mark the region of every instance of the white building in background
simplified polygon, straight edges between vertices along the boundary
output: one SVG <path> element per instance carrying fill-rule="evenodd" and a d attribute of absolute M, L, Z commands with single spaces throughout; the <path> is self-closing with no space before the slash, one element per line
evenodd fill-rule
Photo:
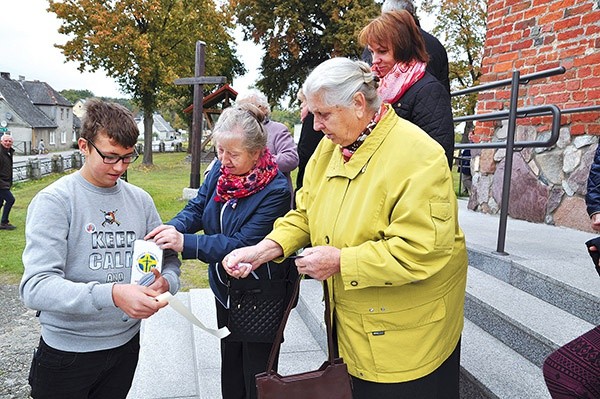
<path fill-rule="evenodd" d="M 176 138 L 177 132 L 160 114 L 156 113 L 153 116 L 153 140 L 172 140 Z M 140 118 L 136 118 L 137 125 L 140 132 L 140 138 L 143 138 L 144 132 L 144 120 L 143 116 L 138 117 Z"/>

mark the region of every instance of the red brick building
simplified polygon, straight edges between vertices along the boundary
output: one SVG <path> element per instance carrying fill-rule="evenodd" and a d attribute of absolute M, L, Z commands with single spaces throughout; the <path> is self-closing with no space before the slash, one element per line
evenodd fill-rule
<path fill-rule="evenodd" d="M 600 106 L 600 2 L 593 0 L 489 0 L 486 41 L 482 69 L 481 84 L 511 78 L 513 70 L 519 70 L 521 76 L 563 66 L 567 69 L 564 74 L 538 80 L 520 86 L 518 107 L 553 104 L 564 110 L 577 107 Z M 562 114 L 560 140 L 551 148 L 526 149 L 514 154 L 509 215 L 521 219 L 573 227 L 585 230 L 589 229 L 589 220 L 585 211 L 584 199 L 587 175 L 600 136 L 600 112 L 580 112 Z M 468 207 L 484 212 L 495 213 L 499 211 L 505 150 L 485 149 L 477 152 L 473 164 L 474 171 L 473 188 Z M 550 134 L 551 117 L 518 118 L 516 136 L 517 140 L 542 140 Z M 479 93 L 477 109 L 478 114 L 509 109 L 510 86 Z M 478 122 L 471 138 L 475 142 L 506 139 L 507 121 Z"/>

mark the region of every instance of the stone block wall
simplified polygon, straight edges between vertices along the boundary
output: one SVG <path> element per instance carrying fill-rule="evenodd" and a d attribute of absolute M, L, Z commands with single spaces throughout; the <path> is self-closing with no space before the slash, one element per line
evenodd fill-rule
<path fill-rule="evenodd" d="M 521 76 L 562 66 L 566 68 L 566 73 L 520 85 L 518 107 L 554 104 L 562 110 L 577 107 L 600 106 L 600 0 L 489 0 L 486 41 L 482 66 L 482 84 L 511 78 L 513 70 L 519 70 Z M 559 141 L 551 148 L 528 148 L 514 154 L 509 207 L 509 216 L 536 222 L 590 230 L 584 202 L 587 177 L 600 133 L 600 111 L 562 114 Z M 473 150 L 473 187 L 469 202 L 470 209 L 488 213 L 499 213 L 505 160 L 505 149 Z M 551 117 L 518 118 L 515 141 L 543 140 L 550 135 Z M 477 114 L 509 109 L 510 86 L 482 92 L 478 95 Z M 477 122 L 470 139 L 474 142 L 506 140 L 507 121 L 491 122 Z"/>

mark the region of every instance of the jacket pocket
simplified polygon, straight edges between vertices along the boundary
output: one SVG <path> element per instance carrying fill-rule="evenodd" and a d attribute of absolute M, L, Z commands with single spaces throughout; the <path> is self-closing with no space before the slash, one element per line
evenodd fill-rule
<path fill-rule="evenodd" d="M 445 324 L 442 322 L 446 315 L 446 307 L 445 302 L 442 298 L 418 307 L 396 312 L 369 314 L 362 314 L 363 326 L 369 342 L 376 371 L 380 373 L 392 373 L 413 370 L 436 359 L 439 355 L 439 351 L 435 350 L 438 344 L 437 339 L 443 332 Z"/>
<path fill-rule="evenodd" d="M 452 215 L 452 209 L 450 203 L 446 202 L 430 202 L 430 212 L 435 231 L 435 236 L 434 249 L 449 249 L 453 247 L 455 235 L 454 226 Z"/>

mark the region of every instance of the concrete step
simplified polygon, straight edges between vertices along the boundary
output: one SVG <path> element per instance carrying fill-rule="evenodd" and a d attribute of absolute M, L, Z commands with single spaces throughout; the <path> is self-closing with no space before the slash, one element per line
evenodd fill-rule
<path fill-rule="evenodd" d="M 279 363 L 279 372 L 283 375 L 293 374 L 314 369 L 320 366 L 326 357 L 308 329 L 294 309 L 286 325 Z M 198 390 L 200 398 L 212 399 L 220 397 L 220 347 L 219 340 L 195 328 L 194 334 L 195 362 L 198 380 Z M 192 312 L 207 326 L 216 326 L 215 299 L 210 289 L 195 289 L 190 291 Z"/>
<path fill-rule="evenodd" d="M 324 319 L 324 315 L 325 307 L 323 299 L 323 287 L 321 282 L 313 279 L 304 279 L 301 283 L 299 300 L 297 305 L 296 310 L 310 332 L 324 353 L 327 354 L 327 334 Z"/>
<path fill-rule="evenodd" d="M 139 364 L 128 399 L 145 399 L 188 398 L 215 399 L 221 397 L 220 388 L 220 343 L 218 339 L 194 326 L 170 307 L 166 307 L 149 319 L 142 321 L 141 347 Z M 326 356 L 296 310 L 293 310 L 286 326 L 279 364 L 279 374 L 288 375 L 316 369 L 326 360 Z M 216 328 L 216 318 L 214 297 L 210 289 L 195 289 L 179 293 L 175 296 L 186 305 L 202 323 L 211 328 Z"/>
<path fill-rule="evenodd" d="M 545 385 L 541 369 L 476 325 L 466 319 L 462 337 L 461 356 L 461 398 L 466 399 L 484 398 L 495 399 L 546 399 L 551 398 Z"/>
<path fill-rule="evenodd" d="M 570 341 L 576 337 L 593 328 L 592 324 L 488 274 L 474 267 L 469 267 L 467 282 L 467 295 L 465 303 L 465 317 L 526 358 L 534 364 L 540 367 L 547 355 L 560 346 Z"/>
<path fill-rule="evenodd" d="M 469 245 L 469 264 L 523 291 L 535 296 L 595 325 L 600 324 L 600 302 L 598 276 L 583 244 L 579 243 L 579 254 L 567 254 L 565 258 L 555 258 L 550 260 L 544 255 L 537 259 L 526 259 L 516 255 L 503 256 L 473 245 Z"/>
<path fill-rule="evenodd" d="M 140 358 L 128 399 L 198 398 L 198 388 L 196 383 L 195 354 L 193 347 L 193 326 L 168 305 L 149 319 L 142 321 Z M 190 295 L 186 292 L 180 292 L 175 296 L 187 306 L 190 307 Z"/>

